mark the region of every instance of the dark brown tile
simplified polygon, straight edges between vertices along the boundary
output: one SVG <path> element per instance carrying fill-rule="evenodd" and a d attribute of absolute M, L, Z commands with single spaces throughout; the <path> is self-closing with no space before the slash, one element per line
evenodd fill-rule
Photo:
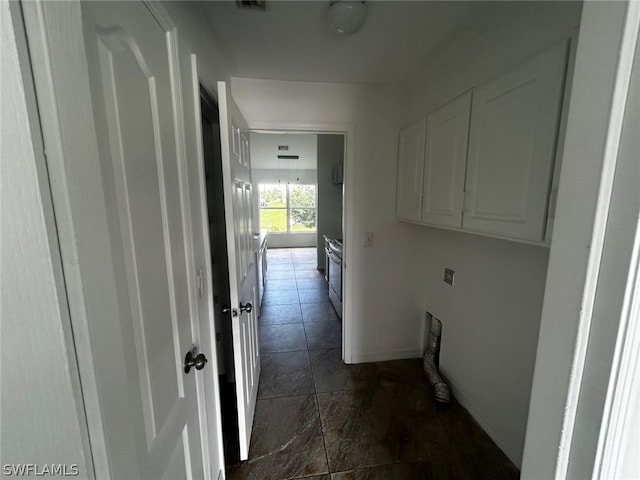
<path fill-rule="evenodd" d="M 342 346 L 342 324 L 338 321 L 324 323 L 320 322 L 304 324 L 305 333 L 309 350 L 321 349 L 338 348 Z"/>
<path fill-rule="evenodd" d="M 260 350 L 263 353 L 295 351 L 307 350 L 307 346 L 303 324 L 279 324 L 277 325 L 260 325 Z"/>
<path fill-rule="evenodd" d="M 382 362 L 375 362 L 377 368 L 381 383 L 400 383 L 404 384 L 423 383 L 427 382 L 423 370 L 423 360 L 420 358 L 414 359 L 397 360 Z"/>
<path fill-rule="evenodd" d="M 300 251 L 292 251 L 292 258 L 295 260 L 311 262 L 317 262 L 317 249 L 312 249 Z"/>
<path fill-rule="evenodd" d="M 327 463 L 316 403 L 313 395 L 257 400 L 251 443 L 248 460 L 227 470 L 228 479 L 242 479 L 279 480 L 324 474 L 328 473 Z"/>
<path fill-rule="evenodd" d="M 520 476 L 517 468 L 500 450 L 464 409 L 454 401 L 449 407 L 444 408 L 429 398 L 425 400 L 425 396 L 431 393 L 429 389 L 415 384 L 395 388 L 398 422 L 401 427 L 399 458 L 402 461 L 424 460 L 430 465 L 434 478 L 487 479 L 516 479 Z"/>
<path fill-rule="evenodd" d="M 262 303 L 263 306 L 277 305 L 298 304 L 299 302 L 297 290 L 294 288 L 291 290 L 277 290 L 271 291 L 267 288 L 265 291 Z M 267 283 L 268 286 L 268 280 Z"/>
<path fill-rule="evenodd" d="M 261 370 L 258 393 L 258 398 L 273 398 L 287 396 L 310 394 L 315 393 L 308 352 L 304 351 L 297 352 L 267 353 L 261 354 Z"/>
<path fill-rule="evenodd" d="M 293 265 L 293 261 L 291 255 L 284 255 L 280 256 L 269 256 L 268 259 L 268 263 L 271 265 L 282 264 L 282 265 L 286 264 L 291 266 Z"/>
<path fill-rule="evenodd" d="M 261 325 L 275 324 L 298 323 L 302 323 L 302 316 L 300 306 L 299 304 L 289 304 L 287 305 L 269 305 L 263 306 L 260 312 L 260 316 L 259 321 Z"/>
<path fill-rule="evenodd" d="M 364 390 L 347 391 L 317 394 L 319 408 L 330 469 L 335 472 L 391 463 L 399 457 L 397 443 L 399 429 L 392 416 L 391 396 L 380 389 L 362 389 Z"/>
<path fill-rule="evenodd" d="M 289 271 L 294 271 L 293 263 L 292 262 L 288 262 L 278 263 L 268 262 L 268 271 L 274 272 L 278 271 L 282 272 Z"/>
<path fill-rule="evenodd" d="M 270 280 L 295 280 L 296 276 L 293 270 L 273 270 L 269 268 L 266 276 L 267 282 L 267 286 Z"/>
<path fill-rule="evenodd" d="M 289 278 L 291 279 L 267 279 L 265 291 L 268 292 L 284 290 L 297 290 L 297 283 L 295 279 Z"/>
<path fill-rule="evenodd" d="M 295 277 L 298 279 L 321 279 L 326 282 L 323 272 L 321 272 L 317 270 L 296 270 L 295 273 Z"/>
<path fill-rule="evenodd" d="M 324 350 L 310 350 L 309 353 L 316 393 L 321 393 L 348 390 L 363 389 L 371 389 L 375 385 L 377 378 L 377 371 L 375 365 L 371 364 L 364 364 L 348 365 L 343 363 L 342 358 L 341 348 Z"/>
<path fill-rule="evenodd" d="M 341 323 L 331 303 L 327 300 L 326 302 L 318 303 L 301 304 L 302 318 L 305 323 L 322 322 L 326 323 L 333 322 Z"/>
<path fill-rule="evenodd" d="M 292 258 L 292 252 L 288 249 L 268 249 L 267 251 L 267 255 L 269 260 L 276 259 L 280 259 L 285 258 L 291 260 Z"/>
<path fill-rule="evenodd" d="M 331 480 L 405 480 L 432 479 L 433 475 L 428 464 L 423 462 L 418 463 L 403 463 L 384 465 L 355 470 L 346 471 L 332 474 Z"/>
<path fill-rule="evenodd" d="M 294 262 L 294 268 L 296 272 L 301 271 L 317 271 L 317 262 L 313 261 L 314 262 Z"/>
<path fill-rule="evenodd" d="M 309 303 L 323 303 L 328 301 L 328 290 L 325 288 L 314 288 L 312 289 L 298 289 L 299 302 L 302 304 Z"/>
<path fill-rule="evenodd" d="M 311 278 L 297 278 L 297 289 L 328 289 L 326 281 L 323 277 L 319 276 L 315 276 Z"/>

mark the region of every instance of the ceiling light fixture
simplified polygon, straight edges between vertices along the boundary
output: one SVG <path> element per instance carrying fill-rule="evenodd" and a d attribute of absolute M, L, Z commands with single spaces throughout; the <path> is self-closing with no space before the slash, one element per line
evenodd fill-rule
<path fill-rule="evenodd" d="M 330 26 L 339 33 L 346 35 L 350 35 L 361 29 L 365 22 L 367 17 L 367 6 L 365 1 L 339 0 L 330 3 L 328 14 Z"/>

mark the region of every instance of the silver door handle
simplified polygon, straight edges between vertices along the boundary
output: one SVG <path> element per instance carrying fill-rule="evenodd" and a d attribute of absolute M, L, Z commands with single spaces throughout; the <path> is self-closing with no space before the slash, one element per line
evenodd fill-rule
<path fill-rule="evenodd" d="M 195 348 L 187 353 L 184 360 L 184 373 L 187 374 L 190 372 L 191 368 L 195 368 L 197 370 L 202 370 L 208 361 L 207 357 L 202 353 L 195 355 L 197 351 Z"/>
<path fill-rule="evenodd" d="M 252 307 L 253 308 L 251 303 L 247 302 L 244 306 L 241 302 L 240 305 L 240 311 L 241 313 L 244 312 L 250 313 L 252 311 Z"/>
<path fill-rule="evenodd" d="M 227 305 L 223 305 L 221 312 L 225 314 L 231 312 L 233 318 L 238 316 L 238 312 L 235 308 L 233 309 Z"/>

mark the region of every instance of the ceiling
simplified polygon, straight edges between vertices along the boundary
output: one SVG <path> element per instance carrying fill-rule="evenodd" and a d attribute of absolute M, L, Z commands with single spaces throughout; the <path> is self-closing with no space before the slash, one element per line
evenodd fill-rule
<path fill-rule="evenodd" d="M 317 166 L 317 134 L 285 134 L 263 133 L 251 133 L 251 157 L 252 169 L 298 170 L 316 170 Z M 298 156 L 298 159 L 279 159 L 277 155 L 294 156 Z M 278 146 L 287 148 L 281 151 Z"/>
<path fill-rule="evenodd" d="M 368 17 L 363 29 L 350 36 L 340 35 L 328 26 L 327 15 L 329 1 L 267 1 L 267 11 L 238 8 L 235 1 L 203 1 L 212 26 L 213 34 L 230 64 L 233 76 L 263 79 L 349 83 L 386 84 L 403 84 L 424 65 L 431 53 L 477 17 L 478 13 L 486 6 L 486 2 L 462 1 L 367 1 Z"/>

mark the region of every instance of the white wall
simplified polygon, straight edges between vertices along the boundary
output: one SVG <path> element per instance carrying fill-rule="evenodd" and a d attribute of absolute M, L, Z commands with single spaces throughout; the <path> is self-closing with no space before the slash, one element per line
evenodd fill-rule
<path fill-rule="evenodd" d="M 521 464 L 542 307 L 549 252 L 546 248 L 426 227 L 415 226 L 411 232 L 411 240 L 415 253 L 423 310 L 428 310 L 443 322 L 441 369 L 451 383 L 455 395 L 517 466 Z M 401 120 L 405 125 L 424 115 L 463 92 L 515 66 L 555 42 L 567 37 L 579 22 L 580 4 L 566 2 L 516 3 L 506 9 L 501 1 L 502 14 L 489 22 L 489 28 L 477 28 L 473 25 L 437 53 L 411 83 L 406 100 L 406 113 Z M 446 266 L 456 272 L 455 284 L 451 287 L 443 282 L 443 270 Z M 497 6 L 487 4 L 487 16 Z"/>
<path fill-rule="evenodd" d="M 334 184 L 333 177 L 333 169 L 343 169 L 344 157 L 344 135 L 322 134 L 318 136 L 318 230 L 317 235 L 318 255 L 317 265 L 320 270 L 325 268 L 324 234 L 336 238 L 342 238 L 343 184 Z"/>
<path fill-rule="evenodd" d="M 353 201 L 346 215 L 347 243 L 353 234 L 353 241 L 345 246 L 349 262 L 346 267 L 355 287 L 346 299 L 345 308 L 351 316 L 352 342 L 352 357 L 345 360 L 357 362 L 420 356 L 422 347 L 420 334 L 424 293 L 418 288 L 412 275 L 415 256 L 406 248 L 414 228 L 395 221 L 395 178 L 400 89 L 376 86 L 275 81 L 234 78 L 232 83 L 233 93 L 251 128 L 261 128 L 280 124 L 297 125 L 303 130 L 317 130 L 318 125 L 349 125 L 353 127 L 353 135 L 347 137 L 347 151 L 354 151 L 353 164 L 345 165 L 347 176 L 352 175 L 353 187 L 345 196 Z M 367 231 L 374 232 L 374 247 L 362 248 L 362 234 Z M 352 159 L 347 152 L 347 163 Z"/>
<path fill-rule="evenodd" d="M 1 263 L 1 372 L 2 384 L 0 400 L 2 415 L 0 435 L 1 453 L 0 464 L 38 463 L 41 469 L 46 464 L 66 464 L 68 472 L 73 463 L 78 466 L 79 478 L 93 478 L 93 468 L 87 442 L 87 434 L 62 272 L 41 136 L 35 108 L 35 102 L 21 20 L 17 15 L 20 7 L 17 2 L 1 2 L 0 7 L 0 22 L 2 66 L 0 70 L 2 115 L 1 173 L 0 178 L 1 206 L 0 229 L 2 233 L 0 253 Z M 16 32 L 12 23 L 10 10 L 16 15 Z"/>

